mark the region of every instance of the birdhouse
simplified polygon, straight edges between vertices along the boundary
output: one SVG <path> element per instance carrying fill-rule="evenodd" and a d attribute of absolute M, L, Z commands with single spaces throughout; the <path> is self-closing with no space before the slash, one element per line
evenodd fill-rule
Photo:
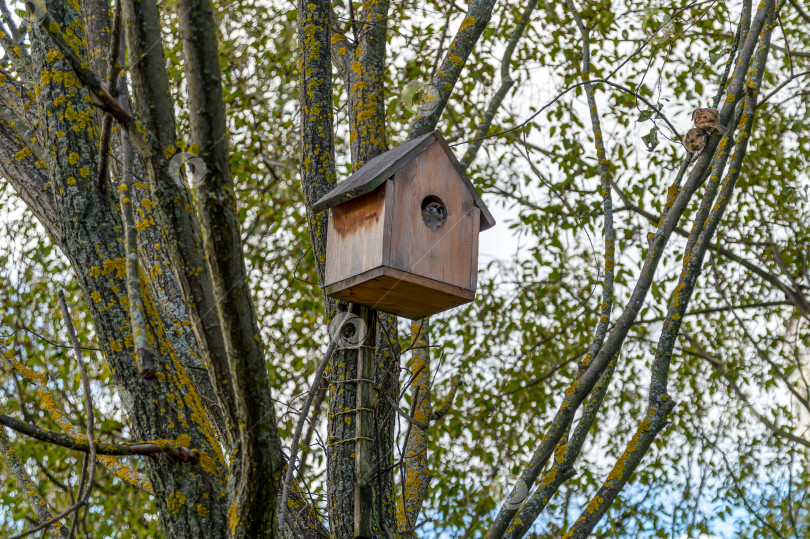
<path fill-rule="evenodd" d="M 328 224 L 324 288 L 327 295 L 412 319 L 419 319 L 473 301 L 477 284 L 478 254 L 478 233 L 495 225 L 495 221 L 444 139 L 438 130 L 391 149 L 371 160 L 312 206 L 315 212 L 331 209 Z"/>

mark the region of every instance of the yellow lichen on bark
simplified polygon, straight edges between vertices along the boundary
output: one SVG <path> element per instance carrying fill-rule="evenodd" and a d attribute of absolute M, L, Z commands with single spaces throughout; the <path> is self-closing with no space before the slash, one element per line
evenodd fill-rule
<path fill-rule="evenodd" d="M 170 493 L 167 499 L 167 507 L 172 513 L 177 514 L 186 502 L 186 497 L 182 493 L 178 492 Z"/>

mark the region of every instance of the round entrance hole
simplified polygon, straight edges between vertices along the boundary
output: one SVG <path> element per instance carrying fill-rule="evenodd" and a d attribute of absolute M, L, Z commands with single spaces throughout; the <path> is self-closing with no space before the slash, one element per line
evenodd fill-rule
<path fill-rule="evenodd" d="M 448 210 L 442 200 L 435 196 L 429 195 L 422 200 L 421 205 L 422 218 L 425 223 L 431 230 L 435 230 L 444 224 L 449 214 Z"/>

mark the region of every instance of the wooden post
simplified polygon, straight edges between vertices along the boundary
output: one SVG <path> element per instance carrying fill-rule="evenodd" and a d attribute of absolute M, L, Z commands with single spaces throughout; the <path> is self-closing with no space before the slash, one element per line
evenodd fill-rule
<path fill-rule="evenodd" d="M 354 491 L 354 536 L 359 538 L 372 537 L 371 518 L 373 495 L 372 483 L 374 478 L 373 460 L 374 418 L 374 375 L 376 320 L 376 310 L 358 306 L 356 312 L 365 325 L 366 332 L 357 352 L 357 376 L 355 437 L 357 438 L 355 445 L 355 465 L 356 479 Z"/>

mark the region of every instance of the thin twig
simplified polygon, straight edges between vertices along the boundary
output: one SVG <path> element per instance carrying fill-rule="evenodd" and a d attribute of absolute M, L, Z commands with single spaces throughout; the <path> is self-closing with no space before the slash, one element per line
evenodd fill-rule
<path fill-rule="evenodd" d="M 123 183 L 119 196 L 125 240 L 126 258 L 126 285 L 129 302 L 130 318 L 138 371 L 143 379 L 150 380 L 155 377 L 155 367 L 153 350 L 146 337 L 147 333 L 147 327 L 143 302 L 141 295 L 139 260 L 137 240 L 137 231 L 132 204 L 135 189 L 133 177 L 134 154 L 132 144 L 126 129 L 121 129 L 121 144 L 123 161 Z"/>
<path fill-rule="evenodd" d="M 4 340 L 9 338 L 13 336 L 20 331 L 24 331 L 29 333 L 33 335 L 37 338 L 53 346 L 61 348 L 72 348 L 72 345 L 67 345 L 54 342 L 41 335 L 33 330 L 26 327 L 19 327 L 10 334 L 6 335 L 0 335 L 0 339 Z M 81 350 L 98 351 L 102 351 L 102 349 L 94 347 L 83 346 Z"/>
<path fill-rule="evenodd" d="M 81 374 L 87 417 L 87 425 L 86 429 L 89 448 L 89 480 L 86 487 L 80 481 L 79 486 L 79 501 L 76 506 L 76 514 L 71 529 L 71 537 L 78 515 L 78 508 L 86 504 L 93 487 L 95 470 L 96 452 L 94 437 L 94 413 L 89 378 L 79 342 L 77 338 L 63 290 L 60 289 L 58 293 L 61 309 Z"/>
<path fill-rule="evenodd" d="M 768 429 L 773 435 L 787 439 L 805 447 L 810 448 L 810 442 L 787 431 L 778 426 L 768 419 L 753 407 L 748 397 L 744 394 L 720 359 L 712 355 L 701 346 L 694 337 L 683 331 L 684 336 L 688 339 L 695 349 L 691 354 L 708 362 L 717 373 L 721 375 L 737 397 L 756 419 Z"/>
<path fill-rule="evenodd" d="M 513 54 L 525 30 L 529 24 L 532 14 L 537 5 L 537 0 L 529 0 L 506 46 L 501 62 L 500 74 L 501 78 L 500 86 L 493 96 L 481 121 L 476 130 L 476 136 L 486 135 L 491 127 L 494 118 L 504 99 L 515 82 L 510 73 L 510 67 Z M 465 169 L 473 162 L 483 142 L 483 138 L 469 145 L 466 153 L 460 162 Z"/>
<path fill-rule="evenodd" d="M 797 11 L 802 18 L 810 24 L 810 13 L 804 10 L 800 3 L 796 0 L 789 0 L 790 2 Z"/>
<path fill-rule="evenodd" d="M 278 518 L 278 529 L 283 529 L 286 516 L 286 511 L 298 452 L 298 448 L 304 425 L 306 421 L 311 404 L 320 386 L 324 371 L 337 345 L 341 338 L 343 326 L 353 314 L 351 307 L 345 314 L 328 345 L 323 358 L 317 370 L 301 410 L 292 441 L 282 492 Z"/>
<path fill-rule="evenodd" d="M 392 396 L 387 393 L 383 393 L 384 396 L 394 410 L 409 423 L 418 427 L 422 429 L 427 429 L 427 425 L 414 419 L 399 406 L 394 400 Z"/>
<path fill-rule="evenodd" d="M 117 90 L 118 78 L 121 67 L 118 62 L 120 53 L 122 18 L 121 13 L 121 0 L 117 0 L 113 18 L 113 26 L 111 34 L 109 64 L 107 76 L 108 81 L 108 87 L 112 96 L 116 98 L 118 94 Z M 100 148 L 97 178 L 97 186 L 102 187 L 106 178 L 112 127 L 112 116 L 106 113 L 103 118 L 101 132 L 99 148 Z"/>
<path fill-rule="evenodd" d="M 40 524 L 36 527 L 10 538 L 11 539 L 22 539 L 48 527 L 77 510 L 84 503 L 78 502 L 61 513 Z"/>
<path fill-rule="evenodd" d="M 171 443 L 158 445 L 152 442 L 132 442 L 113 444 L 95 442 L 96 455 L 125 456 L 142 456 L 160 454 L 166 454 L 175 457 L 184 462 L 197 463 L 197 457 L 189 448 Z M 17 432 L 38 440 L 70 449 L 87 453 L 90 448 L 89 444 L 76 439 L 72 436 L 45 429 L 6 415 L 0 415 L 0 424 Z"/>
<path fill-rule="evenodd" d="M 33 534 L 48 527 L 54 523 L 68 516 L 75 511 L 77 518 L 79 509 L 86 504 L 93 486 L 95 470 L 95 461 L 96 455 L 94 437 L 94 417 L 92 399 L 90 388 L 89 379 L 84 361 L 66 301 L 63 290 L 59 290 L 58 294 L 60 306 L 79 367 L 82 379 L 87 416 L 87 437 L 89 449 L 88 455 L 89 465 L 89 474 L 85 474 L 85 467 L 83 466 L 82 478 L 79 483 L 79 492 L 78 501 L 66 510 L 34 528 L 16 536 L 11 539 L 19 539 Z M 75 517 L 68 537 L 72 536 L 76 525 Z M 89 480 L 85 486 L 85 475 L 89 476 Z"/>
<path fill-rule="evenodd" d="M 81 500 L 82 489 L 86 482 L 89 459 L 89 455 L 85 454 L 82 460 L 82 464 L 80 476 L 77 485 L 77 497 Z M 67 538 L 72 539 L 78 519 L 80 505 L 77 504 L 76 510 L 73 514 L 73 518 L 70 529 Z"/>
<path fill-rule="evenodd" d="M 533 120 L 569 92 L 579 87 L 589 84 L 604 84 L 615 88 L 635 97 L 649 107 L 655 114 L 663 120 L 672 132 L 678 143 L 681 143 L 681 136 L 677 130 L 659 108 L 643 96 L 627 87 L 604 79 L 591 79 L 591 80 L 573 84 L 560 91 L 555 97 L 521 123 L 514 126 L 495 133 L 453 143 L 449 146 L 456 146 L 467 143 L 473 143 L 477 141 L 495 137 L 515 131 L 524 128 Z"/>
<path fill-rule="evenodd" d="M 761 348 L 747 328 L 745 323 L 735 311 L 730 311 L 748 340 L 754 348 L 759 358 L 767 362 L 793 395 L 804 407 L 810 413 L 810 402 L 794 388 L 787 376 L 783 371 L 770 357 L 766 351 Z M 715 286 L 717 291 L 728 305 L 730 305 L 730 301 L 726 294 L 720 286 Z M 712 268 L 717 271 L 716 267 Z"/>
<path fill-rule="evenodd" d="M 88 65 L 68 42 L 63 34 L 60 26 L 46 10 L 39 24 L 43 31 L 47 33 L 51 40 L 69 63 L 79 80 L 99 101 L 100 108 L 114 116 L 122 125 L 128 126 L 132 119 L 118 101 L 104 87 L 99 76 L 90 69 Z"/>
<path fill-rule="evenodd" d="M 767 95 L 758 102 L 756 106 L 758 108 L 774 95 L 788 84 L 794 80 L 801 77 L 805 76 L 810 75 L 810 70 L 801 72 L 791 76 L 787 79 L 778 85 Z"/>

